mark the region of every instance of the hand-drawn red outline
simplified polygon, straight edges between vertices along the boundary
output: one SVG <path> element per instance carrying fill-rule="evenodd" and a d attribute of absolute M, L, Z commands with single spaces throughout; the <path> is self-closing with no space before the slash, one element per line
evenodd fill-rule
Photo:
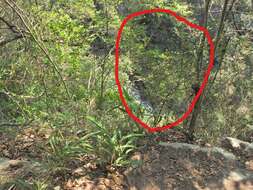
<path fill-rule="evenodd" d="M 159 8 L 155 9 L 145 10 L 133 13 L 129 15 L 125 18 L 124 19 L 119 28 L 116 40 L 115 47 L 115 79 L 121 101 L 125 109 L 128 114 L 135 122 L 139 123 L 142 127 L 146 129 L 150 132 L 161 131 L 174 127 L 178 125 L 189 116 L 205 87 L 208 81 L 209 76 L 214 64 L 214 44 L 210 35 L 207 29 L 204 27 L 192 23 L 183 17 L 180 16 L 175 12 L 171 10 L 167 9 L 162 9 Z M 198 92 L 195 97 L 194 97 L 187 110 L 178 120 L 174 122 L 160 127 L 161 126 L 153 127 L 153 128 L 149 126 L 144 122 L 136 116 L 133 114 L 126 101 L 123 95 L 123 93 L 119 79 L 119 67 L 118 69 L 119 61 L 119 55 L 120 43 L 121 35 L 125 25 L 126 25 L 128 21 L 135 17 L 146 14 L 154 13 L 158 13 L 157 12 L 167 13 L 176 18 L 176 20 L 185 24 L 193 28 L 203 32 L 207 40 L 210 47 L 209 54 L 209 64 L 204 76 L 202 83 Z"/>

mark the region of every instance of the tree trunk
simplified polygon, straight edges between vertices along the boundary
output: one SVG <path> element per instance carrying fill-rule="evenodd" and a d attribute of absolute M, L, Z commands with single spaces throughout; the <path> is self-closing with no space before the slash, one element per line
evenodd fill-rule
<path fill-rule="evenodd" d="M 189 140 L 193 140 L 194 138 L 194 134 L 197 117 L 200 111 L 202 100 L 202 96 L 200 96 L 198 101 L 197 102 L 193 111 L 192 115 L 188 129 L 188 133 L 187 135 Z M 196 85 L 200 86 L 201 76 L 202 66 L 203 56 L 203 52 L 205 41 L 205 37 L 203 33 L 203 36 L 201 40 L 199 51 L 197 55 L 198 56 L 196 66 Z M 208 13 L 209 7 L 211 0 L 206 0 L 205 3 L 204 23 L 204 27 L 207 27 Z M 195 92 L 195 96 L 197 93 L 198 92 Z"/>
<path fill-rule="evenodd" d="M 204 90 L 202 94 L 199 98 L 198 102 L 197 102 L 193 111 L 189 126 L 187 135 L 189 140 L 193 140 L 196 126 L 197 119 L 200 112 L 203 99 L 203 96 Z M 233 3 L 234 5 L 235 0 L 233 0 L 231 1 L 231 5 L 227 11 L 229 0 L 225 0 L 224 2 L 223 9 L 219 26 L 217 34 L 215 41 L 215 51 L 218 46 L 221 38 L 221 34 L 223 33 L 225 19 L 228 14 L 226 13 L 232 10 Z M 202 66 L 203 50 L 202 52 L 200 51 L 201 52 L 197 55 L 201 57 L 198 58 L 199 61 L 201 61 L 196 63 L 200 65 L 197 65 L 196 71 L 197 71 L 201 72 L 200 67 L 201 64 Z M 208 7 L 209 7 L 210 0 L 208 0 L 206 1 L 206 5 L 205 28 L 207 24 Z M 197 80 L 199 79 L 200 73 L 197 73 Z M 199 46 L 202 47 L 202 44 Z M 200 82 L 199 80 L 198 82 Z"/>

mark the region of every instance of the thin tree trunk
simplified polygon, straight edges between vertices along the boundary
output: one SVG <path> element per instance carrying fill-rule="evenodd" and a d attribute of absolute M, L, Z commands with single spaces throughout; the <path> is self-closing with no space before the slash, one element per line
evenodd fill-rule
<path fill-rule="evenodd" d="M 231 1 L 231 5 L 227 11 L 229 0 L 225 0 L 224 2 L 223 9 L 222 13 L 218 30 L 215 41 L 215 49 L 217 48 L 221 39 L 221 34 L 223 33 L 224 25 L 225 20 L 228 14 L 227 12 L 231 11 L 233 6 L 235 2 L 235 0 L 233 0 Z M 198 102 L 196 104 L 192 114 L 191 120 L 189 126 L 188 135 L 187 133 L 188 137 L 189 140 L 193 140 L 194 138 L 195 129 L 197 120 L 197 118 L 201 110 L 201 106 L 203 101 L 203 93 L 199 98 Z M 206 12 L 206 16 L 208 13 L 208 7 L 207 5 Z M 206 5 L 210 3 L 208 0 L 206 3 Z M 201 56 L 203 57 L 203 53 L 202 55 L 200 53 L 200 57 Z M 204 21 L 207 22 L 207 21 L 208 20 Z M 201 61 L 202 59 L 202 58 L 200 59 Z M 207 15 L 206 18 L 207 20 Z"/>
<path fill-rule="evenodd" d="M 192 115 L 188 129 L 188 133 L 187 135 L 189 140 L 193 140 L 194 136 L 195 128 L 197 117 L 200 111 L 202 99 L 202 96 L 200 96 L 198 101 L 197 102 L 193 111 Z M 196 66 L 196 74 L 197 74 L 196 78 L 196 82 L 198 86 L 199 86 L 202 67 L 203 57 L 203 52 L 205 41 L 205 37 L 203 33 L 203 37 L 202 37 L 200 46 L 199 51 L 197 55 L 198 56 Z M 207 27 L 208 15 L 209 6 L 211 1 L 212 0 L 206 0 L 205 5 L 205 10 L 204 23 L 204 27 Z"/>

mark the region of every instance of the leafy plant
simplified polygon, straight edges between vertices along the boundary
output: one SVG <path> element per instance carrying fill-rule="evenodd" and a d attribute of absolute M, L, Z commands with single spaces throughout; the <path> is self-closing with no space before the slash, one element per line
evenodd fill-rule
<path fill-rule="evenodd" d="M 9 183 L 4 185 L 3 189 L 11 189 L 26 190 L 34 190 L 33 185 L 30 183 L 22 179 L 17 179 L 13 180 L 13 181 Z M 39 189 L 42 190 L 44 189 Z"/>
<path fill-rule="evenodd" d="M 48 189 L 48 185 L 44 182 L 40 181 L 36 181 L 33 183 L 34 189 L 35 190 L 47 190 Z"/>
<path fill-rule="evenodd" d="M 94 135 L 96 135 L 96 133 L 92 133 L 85 135 L 84 136 L 80 138 L 72 135 L 68 137 L 63 135 L 61 131 L 59 130 L 58 130 L 52 134 L 49 140 L 49 144 L 51 149 L 50 155 L 50 159 L 54 161 L 60 166 L 64 166 L 65 163 L 72 158 L 77 157 L 82 154 L 88 153 L 88 152 L 92 150 L 92 146 L 89 142 L 89 138 Z"/>
<path fill-rule="evenodd" d="M 99 161 L 99 163 L 104 164 L 108 163 L 117 166 L 122 166 L 126 165 L 130 163 L 129 159 L 128 161 L 129 154 L 137 148 L 135 143 L 136 143 L 137 138 L 141 137 L 144 135 L 142 134 L 133 132 L 133 133 L 125 135 L 122 129 L 118 128 L 114 129 L 116 128 L 107 127 L 98 122 L 95 118 L 88 116 L 87 119 L 94 124 L 95 128 L 91 129 L 96 132 L 96 135 L 94 139 L 93 138 L 94 142 L 93 149 L 96 156 L 97 154 Z"/>

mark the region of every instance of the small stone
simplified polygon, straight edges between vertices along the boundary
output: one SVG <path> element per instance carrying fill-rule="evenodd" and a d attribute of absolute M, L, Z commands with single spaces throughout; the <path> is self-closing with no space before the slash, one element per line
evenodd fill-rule
<path fill-rule="evenodd" d="M 117 175 L 112 175 L 114 182 L 118 185 L 124 184 L 123 183 L 123 178 L 121 176 Z"/>
<path fill-rule="evenodd" d="M 97 190 L 106 190 L 108 188 L 104 185 L 98 185 L 97 188 Z"/>
<path fill-rule="evenodd" d="M 73 173 L 75 175 L 82 175 L 86 172 L 81 168 L 78 168 L 74 170 Z"/>
<path fill-rule="evenodd" d="M 109 187 L 110 187 L 110 183 L 111 184 L 109 179 L 105 179 L 104 182 L 105 185 Z"/>
<path fill-rule="evenodd" d="M 131 159 L 132 160 L 139 160 L 137 161 L 141 160 L 141 153 L 137 152 L 138 153 L 134 153 L 136 154 L 132 156 Z"/>
<path fill-rule="evenodd" d="M 61 190 L 61 187 L 60 186 L 56 186 L 55 188 L 54 186 L 54 190 Z"/>
<path fill-rule="evenodd" d="M 252 160 L 245 162 L 246 168 L 249 170 L 253 170 L 253 160 Z"/>

